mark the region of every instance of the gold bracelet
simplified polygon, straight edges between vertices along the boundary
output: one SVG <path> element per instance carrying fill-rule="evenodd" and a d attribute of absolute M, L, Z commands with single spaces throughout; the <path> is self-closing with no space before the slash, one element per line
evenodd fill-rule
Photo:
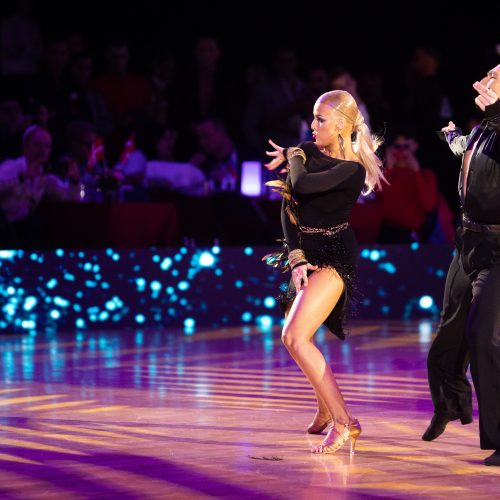
<path fill-rule="evenodd" d="M 303 261 L 307 262 L 307 260 L 304 251 L 301 249 L 294 249 L 288 253 L 288 259 L 290 267 L 293 268 L 296 263 Z"/>
<path fill-rule="evenodd" d="M 296 156 L 300 156 L 305 164 L 306 160 L 306 156 L 304 152 L 301 148 L 297 147 L 289 147 L 291 148 L 287 148 L 286 155 L 288 161 L 291 161 L 292 158 Z"/>

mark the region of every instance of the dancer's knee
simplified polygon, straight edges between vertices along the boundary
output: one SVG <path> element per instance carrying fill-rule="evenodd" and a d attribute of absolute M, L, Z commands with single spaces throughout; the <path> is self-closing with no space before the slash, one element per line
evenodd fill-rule
<path fill-rule="evenodd" d="M 286 348 L 290 351 L 297 351 L 300 347 L 305 341 L 301 336 L 299 330 L 292 324 L 285 326 L 282 331 L 281 339 Z"/>

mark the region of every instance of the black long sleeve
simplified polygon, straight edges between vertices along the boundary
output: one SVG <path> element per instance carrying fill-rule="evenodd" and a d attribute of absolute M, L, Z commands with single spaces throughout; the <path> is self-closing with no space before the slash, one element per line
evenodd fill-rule
<path fill-rule="evenodd" d="M 294 156 L 290 161 L 290 178 L 294 192 L 305 194 L 316 193 L 328 191 L 340 185 L 349 178 L 357 173 L 361 167 L 358 163 L 349 161 L 343 161 L 336 164 L 333 168 L 320 172 L 308 172 L 304 165 L 303 159 L 299 156 Z"/>
<path fill-rule="evenodd" d="M 292 223 L 286 211 L 287 202 L 283 197 L 281 208 L 281 220 L 282 228 L 285 240 L 289 251 L 300 248 L 300 244 L 298 227 Z"/>

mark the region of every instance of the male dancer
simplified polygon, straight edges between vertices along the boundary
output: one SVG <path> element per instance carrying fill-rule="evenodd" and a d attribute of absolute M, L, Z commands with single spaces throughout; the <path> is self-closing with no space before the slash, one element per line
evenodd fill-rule
<path fill-rule="evenodd" d="M 488 72 L 482 80 L 472 85 L 478 94 L 474 102 L 484 113 L 484 120 L 466 137 L 451 122 L 441 130 L 442 138 L 447 141 L 454 154 L 463 159 L 459 182 L 462 216 L 456 235 L 456 252 L 447 274 L 440 324 L 428 356 L 428 377 L 435 413 L 429 426 L 421 438 L 426 441 L 431 441 L 443 433 L 449 421 L 460 419 L 462 424 L 472 423 L 472 406 L 471 387 L 465 375 L 469 364 L 478 402 L 481 449 L 496 450 L 484 460 L 485 465 L 500 466 L 500 99 L 500 64 Z"/>

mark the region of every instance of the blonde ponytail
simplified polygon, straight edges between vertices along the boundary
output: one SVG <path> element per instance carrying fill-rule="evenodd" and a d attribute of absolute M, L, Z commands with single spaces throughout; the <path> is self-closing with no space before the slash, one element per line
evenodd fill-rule
<path fill-rule="evenodd" d="M 368 194 L 376 188 L 381 189 L 383 181 L 387 182 L 382 171 L 382 160 L 377 156 L 376 152 L 382 142 L 380 138 L 372 135 L 367 125 L 362 118 L 356 123 L 352 130 L 356 133 L 356 139 L 353 148 L 361 163 L 367 172 L 365 184 L 366 188 L 363 194 Z"/>
<path fill-rule="evenodd" d="M 364 194 L 368 194 L 376 188 L 381 189 L 382 185 L 382 181 L 387 182 L 382 172 L 382 162 L 376 154 L 378 148 L 382 142 L 379 137 L 373 137 L 359 109 L 355 100 L 351 94 L 342 90 L 335 90 L 323 94 L 318 98 L 318 102 L 329 106 L 347 118 L 350 126 L 346 133 L 356 133 L 356 139 L 353 143 L 353 150 L 366 171 L 366 179 L 365 183 L 366 187 Z"/>

